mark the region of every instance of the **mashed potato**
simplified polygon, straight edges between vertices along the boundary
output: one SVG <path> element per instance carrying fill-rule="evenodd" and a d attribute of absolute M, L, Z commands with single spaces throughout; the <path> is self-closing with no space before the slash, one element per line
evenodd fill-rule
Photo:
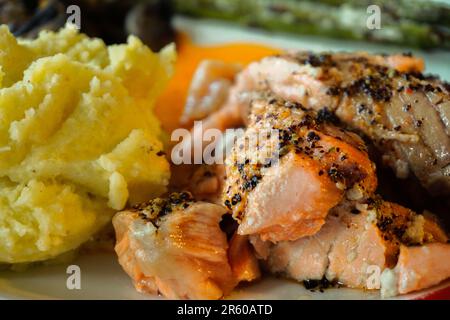
<path fill-rule="evenodd" d="M 38 261 L 54 257 L 79 246 L 109 221 L 113 213 L 126 206 L 164 193 L 170 176 L 169 165 L 163 153 L 162 131 L 152 109 L 155 98 L 161 92 L 173 71 L 174 49 L 170 46 L 158 54 L 153 53 L 135 37 L 130 37 L 127 44 L 107 47 L 100 39 L 91 39 L 69 26 L 57 33 L 43 31 L 35 41 L 16 40 L 4 25 L 0 29 L 0 262 L 11 263 Z"/>

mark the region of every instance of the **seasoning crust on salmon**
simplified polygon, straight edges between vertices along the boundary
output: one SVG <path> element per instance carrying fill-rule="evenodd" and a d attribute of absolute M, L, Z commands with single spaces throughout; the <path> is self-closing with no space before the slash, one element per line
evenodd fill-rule
<path fill-rule="evenodd" d="M 269 271 L 300 281 L 325 280 L 331 283 L 337 283 L 352 288 L 378 289 L 381 287 L 373 287 L 369 278 L 377 267 L 379 272 L 395 274 L 394 284 L 385 281 L 381 283 L 382 291 L 387 295 L 403 294 L 422 289 L 447 279 L 450 272 L 450 245 L 445 243 L 449 240 L 432 218 L 419 215 L 404 207 L 378 199 L 362 202 L 347 202 L 336 207 L 329 214 L 324 225 L 319 232 L 311 236 L 301 238 L 295 241 L 283 241 L 275 244 L 263 240 L 256 235 L 250 237 L 257 254 Z M 433 268 L 430 262 L 440 260 L 439 267 Z M 419 258 L 420 253 L 425 254 L 425 258 Z"/>
<path fill-rule="evenodd" d="M 424 64 L 421 59 L 408 55 L 370 55 L 366 53 L 331 53 L 291 52 L 281 55 L 265 58 L 248 66 L 237 78 L 235 88 L 231 90 L 235 95 L 225 107 L 230 110 L 237 108 L 241 110 L 236 114 L 245 114 L 252 99 L 252 93 L 263 90 L 271 92 L 281 98 L 294 103 L 300 103 L 306 107 L 319 111 L 325 107 L 343 123 L 371 140 L 382 154 L 384 163 L 392 167 L 398 178 L 404 178 L 411 174 L 417 177 L 423 186 L 433 195 L 450 195 L 450 85 L 436 77 L 422 74 Z M 241 119 L 245 122 L 246 116 Z"/>
<path fill-rule="evenodd" d="M 116 232 L 117 242 L 115 249 L 119 258 L 119 262 L 123 268 L 133 280 L 138 291 L 155 294 L 160 293 L 171 299 L 218 299 L 230 293 L 240 280 L 252 280 L 260 275 L 256 265 L 246 261 L 245 257 L 233 260 L 234 269 L 246 274 L 234 274 L 228 256 L 228 244 L 226 235 L 220 228 L 219 224 L 225 211 L 224 207 L 204 202 L 196 202 L 188 192 L 171 194 L 167 199 L 159 198 L 140 205 L 131 210 L 120 212 L 114 217 L 113 222 Z M 250 270 L 245 267 L 250 266 Z"/>
<path fill-rule="evenodd" d="M 328 211 L 340 202 L 344 196 L 362 198 L 373 193 L 377 185 L 374 165 L 369 159 L 363 142 L 357 135 L 335 126 L 319 115 L 297 103 L 292 103 L 272 98 L 253 100 L 246 133 L 236 143 L 231 153 L 226 160 L 226 177 L 224 189 L 224 204 L 232 213 L 234 218 L 240 222 L 238 234 L 259 234 L 263 239 L 275 242 L 283 240 L 295 240 L 303 236 L 311 235 L 317 232 L 323 224 Z M 251 139 L 260 132 L 278 135 L 274 141 L 267 135 L 256 144 L 246 146 L 246 141 Z M 274 153 L 276 158 L 270 158 Z"/>
<path fill-rule="evenodd" d="M 200 202 L 187 193 L 174 193 L 163 199 L 156 199 L 117 214 L 113 221 L 118 239 L 116 249 L 120 263 L 139 291 L 162 294 L 170 298 L 195 299 L 217 299 L 225 297 L 241 282 L 250 282 L 261 277 L 260 264 L 268 272 L 303 282 L 306 288 L 334 285 L 365 289 L 380 289 L 383 297 L 409 293 L 430 287 L 450 278 L 450 247 L 448 235 L 437 217 L 427 211 L 421 214 L 379 196 L 378 178 L 385 183 L 383 174 L 377 177 L 375 162 L 392 167 L 398 179 L 414 177 L 432 197 L 450 195 L 450 85 L 434 77 L 423 75 L 424 61 L 410 55 L 372 55 L 365 53 L 334 53 L 288 52 L 252 63 L 240 71 L 240 66 L 210 60 L 200 65 L 192 84 L 182 121 L 187 126 L 200 119 L 204 130 L 212 128 L 223 132 L 227 129 L 241 127 L 241 135 L 230 139 L 229 135 L 215 147 L 223 148 L 231 142 L 231 152 L 225 152 L 225 164 L 205 164 L 186 167 L 172 179 L 170 190 L 190 190 Z M 192 147 L 195 140 L 204 152 L 203 131 L 193 129 L 187 142 Z M 379 273 L 379 282 L 372 282 L 373 271 Z"/>

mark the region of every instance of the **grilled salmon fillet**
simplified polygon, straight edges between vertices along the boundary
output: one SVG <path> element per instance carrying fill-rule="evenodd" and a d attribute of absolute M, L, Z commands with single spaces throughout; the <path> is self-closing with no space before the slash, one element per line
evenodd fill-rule
<path fill-rule="evenodd" d="M 185 126 L 192 126 L 193 122 L 204 118 L 208 115 L 220 108 L 222 104 L 226 101 L 228 93 L 234 81 L 236 74 L 242 69 L 240 65 L 228 63 L 218 60 L 203 60 L 197 68 L 195 73 L 192 78 L 188 96 L 187 96 L 185 108 L 180 120 L 180 123 Z"/>
<path fill-rule="evenodd" d="M 239 248 L 245 248 L 246 239 L 232 242 L 231 260 L 228 256 L 229 247 L 226 235 L 220 228 L 219 223 L 226 210 L 220 206 L 204 202 L 196 202 L 188 192 L 171 194 L 167 199 L 156 199 L 140 205 L 131 210 L 120 212 L 113 219 L 117 242 L 115 249 L 122 267 L 133 280 L 135 286 L 138 291 L 155 294 L 160 293 L 171 299 L 218 299 L 231 292 L 240 280 L 250 281 L 259 276 L 259 270 L 252 254 L 251 248 L 247 248 L 246 255 L 237 257 L 235 251 Z"/>
<path fill-rule="evenodd" d="M 356 135 L 328 123 L 300 104 L 292 103 L 277 99 L 265 97 L 252 102 L 247 129 L 244 135 L 237 140 L 231 153 L 226 159 L 226 177 L 224 189 L 224 204 L 232 213 L 234 218 L 240 222 L 238 230 L 239 235 L 258 234 L 264 240 L 275 242 L 285 240 L 293 240 L 316 233 L 323 225 L 329 210 L 338 204 L 345 196 L 360 199 L 373 193 L 377 185 L 374 165 L 368 158 L 363 141 Z M 267 131 L 256 143 L 246 143 Z M 275 139 L 267 135 L 276 135 Z M 275 153 L 275 159 L 269 159 Z"/>
<path fill-rule="evenodd" d="M 238 282 L 250 282 L 256 279 L 260 278 L 261 274 L 258 261 L 255 256 L 253 248 L 251 245 L 247 236 L 242 236 L 236 233 L 232 237 L 229 245 L 228 256 L 231 268 Z"/>
<path fill-rule="evenodd" d="M 219 164 L 208 165 L 204 164 L 200 165 L 172 165 L 172 174 L 169 188 L 170 192 L 176 192 L 187 191 L 191 193 L 195 199 L 220 205 L 222 205 L 222 191 L 225 178 L 225 169 L 223 165 Z"/>
<path fill-rule="evenodd" d="M 450 245 L 442 243 L 431 243 L 421 246 L 416 246 L 410 247 L 401 245 L 398 262 L 394 269 L 387 269 L 383 272 L 381 280 L 382 282 L 381 287 L 383 296 L 388 297 L 411 292 L 430 287 L 437 284 L 450 277 Z"/>
<path fill-rule="evenodd" d="M 264 261 L 264 265 L 272 272 L 281 274 L 298 281 L 319 280 L 323 278 L 352 288 L 380 289 L 371 283 L 370 277 L 377 267 L 379 273 L 393 274 L 392 281 L 381 281 L 382 291 L 389 295 L 419 290 L 438 283 L 448 278 L 450 270 L 450 245 L 444 232 L 432 218 L 417 214 L 399 205 L 378 199 L 362 201 L 347 201 L 334 208 L 327 217 L 324 225 L 317 234 L 294 241 L 283 241 L 275 244 L 263 240 L 257 235 L 250 237 L 258 257 Z M 385 274 L 381 278 L 390 279 Z M 439 266 L 432 267 L 438 261 Z"/>
<path fill-rule="evenodd" d="M 227 86 L 228 97 L 219 110 L 217 104 L 201 114 L 203 129 L 212 128 L 222 130 L 245 125 L 245 133 L 235 141 L 231 154 L 226 156 L 225 166 L 201 167 L 191 176 L 189 188 L 210 201 L 217 202 L 217 191 L 223 188 L 222 202 L 239 224 L 229 244 L 228 261 L 234 283 L 255 279 L 260 276 L 253 252 L 268 270 L 301 281 L 324 279 L 355 288 L 380 289 L 385 296 L 407 293 L 429 287 L 450 277 L 450 247 L 446 233 L 432 215 L 421 215 L 395 203 L 385 201 L 376 195 L 377 181 L 374 163 L 369 159 L 366 146 L 361 137 L 370 141 L 382 155 L 383 162 L 393 168 L 398 178 L 407 178 L 411 173 L 433 195 L 450 195 L 450 86 L 436 78 L 422 75 L 424 64 L 422 60 L 408 55 L 371 55 L 364 53 L 329 53 L 291 52 L 254 62 L 233 78 L 234 86 Z M 377 269 L 381 275 L 381 282 L 374 285 L 371 276 Z M 203 141 L 202 133 L 193 130 L 193 140 Z M 219 174 L 203 173 L 218 169 Z"/>
<path fill-rule="evenodd" d="M 207 118 L 206 122 L 221 128 L 227 125 L 236 125 L 240 115 L 242 123 L 246 121 L 255 92 L 262 91 L 270 92 L 288 101 L 299 103 L 318 112 L 325 111 L 337 116 L 344 125 L 359 132 L 371 140 L 382 154 L 384 162 L 392 167 L 399 178 L 405 178 L 411 173 L 416 176 L 424 187 L 433 195 L 450 195 L 450 85 L 434 77 L 422 75 L 424 65 L 421 59 L 406 55 L 381 56 L 362 53 L 327 53 L 315 54 L 308 52 L 294 52 L 266 58 L 250 65 L 238 75 L 235 86 L 230 90 L 231 94 L 223 109 Z"/>

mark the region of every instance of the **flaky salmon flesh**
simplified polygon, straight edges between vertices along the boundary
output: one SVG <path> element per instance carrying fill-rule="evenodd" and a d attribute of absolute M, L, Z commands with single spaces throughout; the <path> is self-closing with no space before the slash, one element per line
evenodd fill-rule
<path fill-rule="evenodd" d="M 164 199 L 155 199 L 129 210 L 118 213 L 113 220 L 117 241 L 115 249 L 122 267 L 132 279 L 137 290 L 141 292 L 156 294 L 160 293 L 166 297 L 173 299 L 218 299 L 228 294 L 241 281 L 250 281 L 259 277 L 259 267 L 245 237 L 235 236 L 228 245 L 226 234 L 220 228 L 219 223 L 225 211 L 224 207 L 204 202 L 195 202 L 190 193 L 175 193 Z"/>
<path fill-rule="evenodd" d="M 240 222 L 238 233 L 242 235 L 259 234 L 263 240 L 277 241 L 292 240 L 317 233 L 324 223 L 329 210 L 346 198 L 362 198 L 366 195 L 370 195 L 375 191 L 377 184 L 374 165 L 369 158 L 363 142 L 357 135 L 328 123 L 324 122 L 314 113 L 307 110 L 302 105 L 270 98 L 259 99 L 252 102 L 248 126 L 245 135 L 237 141 L 231 153 L 226 160 L 226 177 L 224 189 L 224 203 L 232 212 L 234 217 Z M 271 138 L 263 139 L 257 144 L 246 146 L 244 142 L 267 128 L 274 130 L 278 136 L 275 141 L 276 145 L 271 145 Z M 265 162 L 259 156 L 267 148 L 277 150 L 277 163 Z"/>
<path fill-rule="evenodd" d="M 329 112 L 347 127 L 358 132 L 372 141 L 382 155 L 384 163 L 392 167 L 398 178 L 405 178 L 410 175 L 415 176 L 432 195 L 450 195 L 450 84 L 431 76 L 422 75 L 424 64 L 421 59 L 407 55 L 380 56 L 363 53 L 328 53 L 314 54 L 307 52 L 292 52 L 267 58 L 250 65 L 238 75 L 235 86 L 231 90 L 230 96 L 223 109 L 205 119 L 205 123 L 221 127 L 247 121 L 250 103 L 254 98 L 255 92 L 269 92 L 284 100 L 302 104 L 305 108 Z"/>
<path fill-rule="evenodd" d="M 449 245 L 445 232 L 435 219 L 417 214 L 396 204 L 382 201 L 376 212 L 379 216 L 376 223 L 367 224 L 367 210 L 356 216 L 348 212 L 344 216 L 341 211 L 355 201 L 362 203 L 375 196 L 377 184 L 375 169 L 368 156 L 364 143 L 347 130 L 355 131 L 374 144 L 382 154 L 383 161 L 392 167 L 400 179 L 413 174 L 431 194 L 449 194 L 450 118 L 449 85 L 435 78 L 422 75 L 424 61 L 410 56 L 372 56 L 365 54 L 313 54 L 301 52 L 266 58 L 249 66 L 240 73 L 223 109 L 209 116 L 206 121 L 220 126 L 245 124 L 247 137 L 268 127 L 279 129 L 289 142 L 281 146 L 279 162 L 274 166 L 256 165 L 252 152 L 242 163 L 242 149 L 237 142 L 226 163 L 227 173 L 224 192 L 224 203 L 240 223 L 237 233 L 249 235 L 257 251 L 272 272 L 281 273 L 298 280 L 325 279 L 358 288 L 367 288 L 368 266 L 375 266 L 384 271 L 382 293 L 386 296 L 405 293 L 426 288 L 450 277 Z M 406 236 L 414 232 L 424 237 L 413 241 Z M 254 154 L 270 142 L 263 142 L 251 150 Z M 339 153 L 323 153 L 327 150 L 341 151 L 344 158 L 339 158 Z M 434 268 L 432 261 L 444 261 Z M 335 218 L 336 211 L 340 211 L 342 218 Z M 333 180 L 337 175 L 346 182 Z M 424 258 L 419 259 L 417 255 L 422 253 Z"/>
<path fill-rule="evenodd" d="M 430 287 L 450 278 L 450 244 L 446 233 L 435 216 L 428 213 L 420 214 L 393 202 L 386 201 L 379 194 L 376 166 L 369 154 L 368 147 L 375 147 L 382 160 L 376 164 L 391 167 L 399 179 L 413 177 L 433 197 L 450 195 L 450 85 L 436 78 L 423 75 L 424 64 L 421 59 L 408 55 L 370 55 L 366 53 L 331 53 L 289 52 L 252 63 L 241 71 L 239 66 L 215 62 L 204 62 L 196 74 L 182 121 L 187 126 L 196 120 L 202 120 L 203 130 L 244 127 L 244 135 L 237 138 L 224 164 L 190 166 L 184 174 L 173 180 L 169 190 L 189 189 L 201 202 L 186 193 L 176 193 L 118 213 L 113 220 L 117 238 L 116 250 L 120 263 L 139 291 L 162 294 L 170 298 L 195 299 L 219 299 L 230 293 L 241 281 L 249 282 L 261 277 L 260 266 L 269 272 L 306 283 L 313 281 L 364 289 L 379 289 L 384 297 L 412 292 Z M 202 133 L 194 131 L 190 140 L 203 140 Z M 249 143 L 255 136 L 264 137 L 255 144 Z M 222 226 L 225 219 L 233 222 L 230 228 Z"/>
<path fill-rule="evenodd" d="M 268 241 L 262 241 L 258 235 L 251 236 L 251 241 L 256 250 L 257 255 L 269 271 L 300 281 L 306 281 L 326 279 L 330 283 L 336 283 L 352 288 L 381 289 L 385 297 L 420 290 L 439 283 L 450 276 L 450 245 L 447 244 L 448 238 L 432 217 L 424 217 L 396 204 L 378 200 L 366 202 L 347 202 L 332 209 L 323 227 L 316 234 L 293 241 L 285 241 L 274 244 Z M 374 282 L 371 277 L 378 275 Z"/>

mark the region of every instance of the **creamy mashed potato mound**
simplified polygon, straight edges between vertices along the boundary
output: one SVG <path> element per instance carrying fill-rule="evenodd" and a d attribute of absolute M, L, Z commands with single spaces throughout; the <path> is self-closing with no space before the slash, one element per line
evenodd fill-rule
<path fill-rule="evenodd" d="M 126 206 L 164 193 L 170 177 L 169 165 L 163 153 L 162 131 L 152 109 L 155 98 L 163 89 L 172 73 L 175 54 L 173 46 L 165 48 L 158 54 L 153 53 L 135 37 L 130 37 L 127 44 L 107 46 L 99 39 L 91 39 L 69 26 L 58 32 L 41 32 L 37 40 L 17 40 L 4 25 L 0 29 L 0 262 L 7 263 L 29 262 L 47 259 L 76 248 L 109 222 L 112 214 Z"/>

